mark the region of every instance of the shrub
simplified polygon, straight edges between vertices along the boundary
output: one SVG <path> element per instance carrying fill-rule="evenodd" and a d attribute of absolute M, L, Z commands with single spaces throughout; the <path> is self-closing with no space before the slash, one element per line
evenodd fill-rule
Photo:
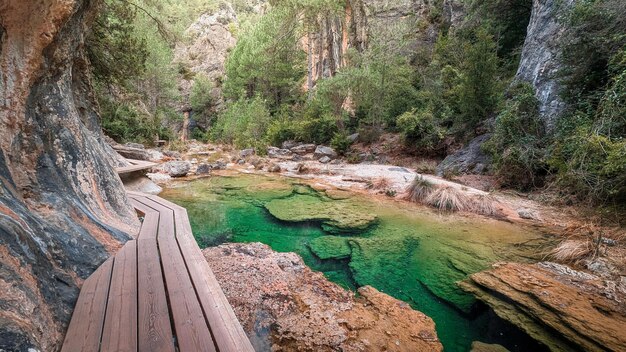
<path fill-rule="evenodd" d="M 427 180 L 420 175 L 417 175 L 412 182 L 406 189 L 406 194 L 404 197 L 406 200 L 417 203 L 426 203 L 426 200 L 435 189 L 436 187 L 433 183 Z"/>
<path fill-rule="evenodd" d="M 101 99 L 101 110 L 102 126 L 104 133 L 119 142 L 137 142 L 147 144 L 152 144 L 156 136 L 160 135 L 162 131 L 161 124 L 157 117 L 152 117 L 145 113 L 141 113 L 136 107 L 129 103 L 125 102 L 118 102 L 105 99 Z"/>
<path fill-rule="evenodd" d="M 327 113 L 317 118 L 306 118 L 306 117 L 298 122 L 295 131 L 296 139 L 304 142 L 319 143 L 329 143 L 338 130 L 336 118 L 331 115 L 332 114 Z"/>
<path fill-rule="evenodd" d="M 247 99 L 243 98 L 229 105 L 227 109 L 220 114 L 213 129 L 213 138 L 222 141 L 235 144 L 239 148 L 250 148 L 248 147 L 262 148 L 266 147 L 266 137 L 271 118 L 263 100 L 259 96 L 252 99 Z"/>
<path fill-rule="evenodd" d="M 484 149 L 493 156 L 495 169 L 503 184 L 523 189 L 528 189 L 536 184 L 540 175 L 545 174 L 544 149 L 544 129 L 538 113 L 538 102 L 534 95 L 533 87 L 526 83 L 517 83 L 509 90 L 509 96 L 504 108 L 496 118 L 494 132 L 491 139 L 484 145 Z"/>
<path fill-rule="evenodd" d="M 451 186 L 438 186 L 426 197 L 425 202 L 430 205 L 441 210 L 450 211 L 464 211 L 469 209 L 470 200 L 467 194 Z"/>
<path fill-rule="evenodd" d="M 403 135 L 407 144 L 415 148 L 424 154 L 432 154 L 442 151 L 442 142 L 444 137 L 442 129 L 438 126 L 431 111 L 427 109 L 417 110 L 413 109 L 404 113 L 398 117 L 397 124 Z"/>
<path fill-rule="evenodd" d="M 211 96 L 211 92 L 213 88 L 213 85 L 209 79 L 209 78 L 204 75 L 197 75 L 192 86 L 189 99 L 192 108 L 194 112 L 201 114 L 206 114 L 211 107 L 213 102 L 213 100 Z"/>
<path fill-rule="evenodd" d="M 333 148 L 341 155 L 345 155 L 345 153 L 349 150 L 351 143 L 346 132 L 337 132 L 333 137 L 330 144 L 332 148 Z"/>

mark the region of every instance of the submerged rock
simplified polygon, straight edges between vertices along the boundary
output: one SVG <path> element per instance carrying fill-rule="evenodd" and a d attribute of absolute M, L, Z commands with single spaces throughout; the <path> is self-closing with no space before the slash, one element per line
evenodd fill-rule
<path fill-rule="evenodd" d="M 531 336 L 555 351 L 560 350 L 572 350 L 571 346 L 577 346 L 584 351 L 622 351 L 626 350 L 626 291 L 626 284 L 618 282 L 603 280 L 593 275 L 574 270 L 564 265 L 553 263 L 524 264 L 514 263 L 497 263 L 491 269 L 471 275 L 469 279 L 461 283 L 461 287 L 492 307 L 499 316 L 511 322 L 527 332 Z"/>
<path fill-rule="evenodd" d="M 257 350 L 300 351 L 401 351 L 411 352 L 441 351 L 442 347 L 437 337 L 433 321 L 421 312 L 411 309 L 409 305 L 365 285 L 358 290 L 360 297 L 356 298 L 354 294 L 329 281 L 320 273 L 314 272 L 308 268 L 296 253 L 276 253 L 266 245 L 258 243 L 228 244 L 205 249 L 203 252 L 233 309 Z"/>
<path fill-rule="evenodd" d="M 319 221 L 323 223 L 323 228 L 329 232 L 340 233 L 347 233 L 365 230 L 376 223 L 377 217 L 369 212 L 359 209 L 357 205 L 353 202 L 335 201 L 321 201 L 316 196 L 308 195 L 300 195 L 282 199 L 275 199 L 265 204 L 265 208 L 275 217 L 283 221 L 296 222 Z"/>

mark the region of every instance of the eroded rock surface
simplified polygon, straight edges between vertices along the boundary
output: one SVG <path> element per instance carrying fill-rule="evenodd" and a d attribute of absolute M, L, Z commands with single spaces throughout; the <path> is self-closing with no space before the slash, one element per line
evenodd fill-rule
<path fill-rule="evenodd" d="M 492 269 L 471 275 L 467 281 L 461 283 L 462 288 L 472 293 L 492 307 L 498 315 L 523 329 L 531 336 L 556 351 L 582 350 L 587 351 L 626 351 L 626 281 L 608 281 L 587 273 L 574 270 L 564 265 L 553 263 L 524 264 L 514 263 L 497 263 Z"/>
<path fill-rule="evenodd" d="M 294 351 L 441 351 L 442 347 L 436 336 L 433 321 L 422 313 L 411 309 L 406 303 L 399 301 L 368 286 L 359 289 L 360 298 L 355 298 L 354 294 L 327 280 L 322 274 L 311 271 L 295 253 L 276 253 L 263 243 L 229 244 L 208 248 L 203 251 L 221 286 L 257 350 Z"/>
<path fill-rule="evenodd" d="M 558 118 L 566 106 L 560 95 L 562 77 L 558 77 L 563 68 L 561 39 L 566 29 L 567 22 L 566 15 L 573 7 L 577 0 L 534 0 L 530 21 L 527 30 L 527 35 L 522 49 L 520 62 L 516 76 L 516 80 L 528 81 L 535 89 L 535 95 L 539 102 L 539 111 L 548 130 L 553 129 Z"/>
<path fill-rule="evenodd" d="M 0 350 L 17 351 L 35 350 L 46 351 L 58 350 L 82 282 L 113 252 L 130 237 L 127 233 L 136 230 L 137 219 L 126 198 L 122 184 L 113 167 L 116 163 L 115 154 L 105 142 L 98 122 L 83 44 L 85 34 L 94 14 L 95 2 L 78 0 L 42 0 L 38 1 L 4 0 L 0 2 L 0 127 Z"/>

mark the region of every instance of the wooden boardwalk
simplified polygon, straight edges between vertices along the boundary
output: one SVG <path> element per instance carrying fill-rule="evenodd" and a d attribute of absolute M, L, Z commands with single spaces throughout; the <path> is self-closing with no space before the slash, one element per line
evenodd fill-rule
<path fill-rule="evenodd" d="M 216 279 L 193 237 L 186 210 L 157 196 L 128 192 L 129 197 L 138 214 L 144 218 L 138 237 L 126 243 L 118 253 L 103 264 L 85 281 L 79 297 L 61 351 L 155 351 L 215 351 L 250 352 L 254 351 Z"/>
<path fill-rule="evenodd" d="M 159 164 L 147 161 L 130 159 L 126 159 L 126 161 L 128 161 L 130 165 L 129 166 L 121 167 L 116 168 L 117 173 L 121 175 L 122 174 L 132 173 L 133 172 L 142 170 L 146 170 L 158 165 Z"/>

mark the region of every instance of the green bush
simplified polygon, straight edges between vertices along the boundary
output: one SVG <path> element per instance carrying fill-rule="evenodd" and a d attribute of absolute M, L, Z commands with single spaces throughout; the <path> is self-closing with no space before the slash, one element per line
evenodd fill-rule
<path fill-rule="evenodd" d="M 328 113 L 316 118 L 305 118 L 298 121 L 295 127 L 295 133 L 296 139 L 305 142 L 316 143 L 320 144 L 330 142 L 333 137 L 338 130 L 337 119 L 332 115 Z"/>
<path fill-rule="evenodd" d="M 234 144 L 239 148 L 246 148 L 250 147 L 261 148 L 265 148 L 267 142 L 266 138 L 268 129 L 271 121 L 271 117 L 265 103 L 259 96 L 252 99 L 247 99 L 243 98 L 229 105 L 227 109 L 220 114 L 213 129 L 213 138 L 225 142 Z"/>
<path fill-rule="evenodd" d="M 162 137 L 164 128 L 163 130 L 159 119 L 139 112 L 139 110 L 129 103 L 106 100 L 101 100 L 100 104 L 101 108 L 102 127 L 105 134 L 117 141 L 122 143 L 127 142 L 135 142 L 147 144 L 152 144 L 156 136 Z"/>
<path fill-rule="evenodd" d="M 190 104 L 194 112 L 201 114 L 206 114 L 212 106 L 213 100 L 211 94 L 213 87 L 212 82 L 204 75 L 199 75 L 195 78 L 190 94 Z"/>
<path fill-rule="evenodd" d="M 505 103 L 505 107 L 496 118 L 494 131 L 492 137 L 483 147 L 486 151 L 490 152 L 493 157 L 496 172 L 504 185 L 516 187 L 522 189 L 528 189 L 537 184 L 541 175 L 545 175 L 544 129 L 543 124 L 539 117 L 538 102 L 535 97 L 533 87 L 526 83 L 516 83 L 508 92 L 509 97 Z"/>
<path fill-rule="evenodd" d="M 330 144 L 332 148 L 336 150 L 340 155 L 345 155 L 348 150 L 349 150 L 351 143 L 349 139 L 348 138 L 348 134 L 344 131 L 336 133 L 335 134 L 332 139 Z"/>
<path fill-rule="evenodd" d="M 419 110 L 413 109 L 404 113 L 398 117 L 397 122 L 398 127 L 403 134 L 405 141 L 407 145 L 414 148 L 423 154 L 431 154 L 441 152 L 442 148 L 442 143 L 444 136 L 443 129 L 437 125 L 434 115 L 429 109 L 425 109 Z"/>

